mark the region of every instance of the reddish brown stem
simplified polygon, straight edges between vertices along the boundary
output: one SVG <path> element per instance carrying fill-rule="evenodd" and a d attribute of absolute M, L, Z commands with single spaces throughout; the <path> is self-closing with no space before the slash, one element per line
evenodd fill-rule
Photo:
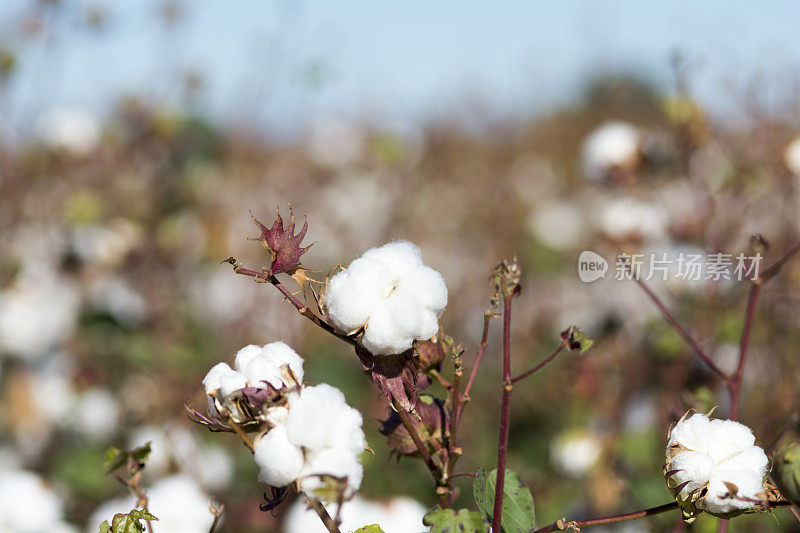
<path fill-rule="evenodd" d="M 224 261 L 232 264 L 236 273 L 248 276 L 268 282 L 277 288 L 281 293 L 298 311 L 302 315 L 311 321 L 326 332 L 355 347 L 358 343 L 353 339 L 336 331 L 332 325 L 323 318 L 316 315 L 305 305 L 285 286 L 274 276 L 264 272 L 260 272 L 245 268 L 236 263 L 235 258 L 229 258 Z"/>
<path fill-rule="evenodd" d="M 693 338 L 677 321 L 671 312 L 657 295 L 641 280 L 637 278 L 635 281 L 655 304 L 659 309 L 666 320 L 683 338 L 687 342 L 694 352 L 723 382 L 727 384 L 729 379 L 727 375 L 718 367 Z"/>
<path fill-rule="evenodd" d="M 422 440 L 416 430 L 408 414 L 401 408 L 397 407 L 396 411 L 401 421 L 413 440 L 422 459 L 428 468 L 437 484 L 437 495 L 440 507 L 444 509 L 449 507 L 449 498 L 446 491 L 441 491 L 443 474 L 441 469 L 435 463 L 426 445 Z"/>
<path fill-rule="evenodd" d="M 341 533 L 336 522 L 329 514 L 323 505 L 319 500 L 306 496 L 307 499 L 310 505 L 320 518 L 329 533 Z"/>
<path fill-rule="evenodd" d="M 761 283 L 761 279 L 755 279 L 752 283 L 747 302 L 745 320 L 742 332 L 738 365 L 736 371 L 730 379 L 728 385 L 731 403 L 729 417 L 733 420 L 738 420 L 741 390 L 747 353 L 755 312 L 757 302 L 760 291 Z"/>
<path fill-rule="evenodd" d="M 545 366 L 555 358 L 564 348 L 564 344 L 562 343 L 546 358 L 540 363 L 531 369 L 511 379 L 512 384 L 532 375 L 537 372 Z"/>
<path fill-rule="evenodd" d="M 492 531 L 500 532 L 503 502 L 504 486 L 507 457 L 508 438 L 510 421 L 510 400 L 513 387 L 510 374 L 511 358 L 510 342 L 511 314 L 512 295 L 504 293 L 503 330 L 503 394 L 502 398 L 498 450 L 498 457 L 496 475 L 496 484 L 494 501 Z"/>
<path fill-rule="evenodd" d="M 488 335 L 489 325 L 493 314 L 489 311 L 486 311 L 484 315 L 484 321 L 481 341 L 477 353 L 475 361 L 473 365 L 466 385 L 463 393 L 461 396 L 456 416 L 456 426 L 460 421 L 461 416 L 464 406 L 469 399 L 469 395 L 480 364 L 482 360 L 485 350 L 488 345 Z"/>
<path fill-rule="evenodd" d="M 615 515 L 608 517 L 572 522 L 568 522 L 561 520 L 555 522 L 547 526 L 538 529 L 533 533 L 549 533 L 563 530 L 572 525 L 576 526 L 579 528 L 614 523 L 642 518 L 670 511 L 678 508 L 676 501 L 660 506 L 631 513 Z"/>

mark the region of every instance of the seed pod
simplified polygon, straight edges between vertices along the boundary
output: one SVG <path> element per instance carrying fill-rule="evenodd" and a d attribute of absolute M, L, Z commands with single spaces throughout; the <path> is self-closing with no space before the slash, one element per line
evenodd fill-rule
<path fill-rule="evenodd" d="M 774 456 L 773 463 L 774 473 L 773 477 L 783 497 L 790 501 L 796 505 L 800 505 L 800 441 L 795 441 L 785 444 Z"/>

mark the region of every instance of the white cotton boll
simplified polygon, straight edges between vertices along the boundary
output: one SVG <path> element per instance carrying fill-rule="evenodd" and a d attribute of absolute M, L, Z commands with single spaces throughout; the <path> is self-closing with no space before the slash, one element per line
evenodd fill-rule
<path fill-rule="evenodd" d="M 0 473 L 0 531 L 12 533 L 39 533 L 47 531 L 52 527 L 61 522 L 63 511 L 63 504 L 58 495 L 47 485 L 43 479 L 34 473 L 22 470 L 13 470 Z"/>
<path fill-rule="evenodd" d="M 288 440 L 286 429 L 282 424 L 271 429 L 264 435 L 256 439 L 254 443 L 254 454 L 255 460 L 260 470 L 260 479 L 270 485 L 277 487 L 289 485 L 299 476 L 304 465 L 304 457 L 301 449 Z"/>
<path fill-rule="evenodd" d="M 551 459 L 556 467 L 567 475 L 574 477 L 582 477 L 595 465 L 600 457 L 602 450 L 601 442 L 594 434 L 586 432 L 571 432 L 563 434 L 556 438 L 551 446 Z"/>
<path fill-rule="evenodd" d="M 197 455 L 191 458 L 185 466 L 186 470 L 193 472 L 200 483 L 206 489 L 217 492 L 227 489 L 233 477 L 234 466 L 232 458 L 225 449 L 217 446 L 206 446 L 201 449 Z"/>
<path fill-rule="evenodd" d="M 696 452 L 686 452 L 677 455 L 671 464 L 671 469 L 678 470 L 672 477 L 675 481 L 676 486 L 684 483 L 689 482 L 681 492 L 681 496 L 685 498 L 694 491 L 702 489 L 709 480 L 715 465 L 713 460 L 707 454 Z"/>
<path fill-rule="evenodd" d="M 788 169 L 796 176 L 800 177 L 800 137 L 796 137 L 786 148 L 784 152 L 784 161 Z"/>
<path fill-rule="evenodd" d="M 85 391 L 79 398 L 72 412 L 71 423 L 74 428 L 91 439 L 101 441 L 110 438 L 118 428 L 120 408 L 116 400 L 108 390 L 95 388 Z"/>
<path fill-rule="evenodd" d="M 717 462 L 721 461 L 755 444 L 755 438 L 750 429 L 742 424 L 731 420 L 722 420 L 716 419 L 709 422 L 709 433 L 708 454 Z"/>
<path fill-rule="evenodd" d="M 366 323 L 375 309 L 393 288 L 393 280 L 389 271 L 382 263 L 360 259 L 356 259 L 347 269 L 336 274 L 329 282 L 328 288 L 325 294 L 325 304 L 330 317 L 338 328 L 347 332 L 355 330 Z"/>
<path fill-rule="evenodd" d="M 363 476 L 363 467 L 355 456 L 336 449 L 324 449 L 319 451 L 307 452 L 305 464 L 300 475 L 300 488 L 305 492 L 313 494 L 325 484 L 323 475 L 347 479 L 347 486 L 344 492 L 344 497 L 348 498 L 354 494 L 360 486 Z M 316 494 L 321 498 L 325 494 Z"/>
<path fill-rule="evenodd" d="M 262 353 L 263 347 L 255 345 L 247 345 L 238 351 L 235 356 L 235 369 L 243 373 L 250 361 L 251 361 Z"/>
<path fill-rule="evenodd" d="M 37 123 L 37 132 L 40 138 L 50 149 L 63 150 L 77 156 L 84 156 L 90 153 L 98 144 L 100 140 L 100 127 L 96 117 L 84 110 L 68 108 L 55 108 L 40 116 Z"/>
<path fill-rule="evenodd" d="M 611 121 L 603 124 L 592 132 L 585 141 L 583 147 L 583 163 L 584 173 L 588 180 L 603 180 L 609 171 L 616 167 L 622 167 L 634 164 L 637 158 L 642 140 L 638 129 L 627 123 L 619 121 Z"/>
<path fill-rule="evenodd" d="M 599 223 L 601 231 L 610 238 L 619 240 L 633 237 L 642 238 L 659 238 L 666 233 L 668 219 L 665 212 L 661 207 L 651 203 L 643 202 L 630 198 L 623 197 L 614 199 L 602 206 Z"/>
<path fill-rule="evenodd" d="M 363 259 L 380 261 L 386 265 L 391 271 L 394 276 L 401 276 L 418 266 L 422 266 L 422 254 L 420 249 L 414 244 L 408 241 L 398 240 L 386 244 L 380 247 L 369 249 L 362 257 Z"/>
<path fill-rule="evenodd" d="M 156 482 L 147 492 L 149 500 L 148 509 L 159 520 L 152 522 L 153 533 L 208 533 L 215 517 L 210 512 L 210 499 L 200 488 L 197 483 L 188 476 L 179 474 L 162 479 Z"/>
<path fill-rule="evenodd" d="M 289 411 L 287 407 L 281 406 L 273 406 L 268 409 L 266 413 L 266 420 L 269 424 L 273 426 L 279 425 L 285 423 L 288 417 Z"/>
<path fill-rule="evenodd" d="M 357 410 L 351 407 L 345 407 L 340 411 L 336 426 L 333 430 L 330 440 L 330 447 L 337 449 L 344 450 L 356 456 L 360 455 L 365 449 L 367 444 L 365 438 L 362 428 L 363 420 L 361 413 Z"/>
<path fill-rule="evenodd" d="M 298 396 L 290 398 L 289 413 L 286 423 L 286 427 L 290 441 L 296 445 L 312 450 L 318 450 L 330 446 L 330 439 L 335 430 L 342 412 L 347 407 L 343 393 L 328 384 L 321 384 L 316 386 L 304 388 Z"/>
<path fill-rule="evenodd" d="M 766 454 L 763 449 L 757 446 L 750 446 L 724 460 L 718 461 L 718 467 L 726 469 L 744 469 L 751 470 L 756 473 L 762 478 L 765 476 L 769 465 L 769 461 Z"/>
<path fill-rule="evenodd" d="M 227 396 L 238 390 L 248 386 L 245 376 L 238 372 L 234 372 L 229 374 L 225 374 L 220 377 L 220 392 L 223 396 Z"/>
<path fill-rule="evenodd" d="M 71 336 L 75 329 L 79 312 L 80 296 L 75 286 L 56 272 L 48 270 L 29 275 L 25 275 L 10 287 L 0 292 L 0 352 L 6 351 L 12 355 L 28 360 L 40 358 L 57 347 Z"/>
<path fill-rule="evenodd" d="M 249 361 L 243 371 L 245 377 L 250 386 L 265 389 L 266 385 L 264 382 L 268 383 L 278 390 L 282 387 L 282 381 L 280 377 L 280 371 L 272 359 L 268 358 L 263 351 L 258 355 Z"/>
<path fill-rule="evenodd" d="M 709 428 L 710 422 L 707 416 L 697 413 L 689 418 L 678 424 L 671 430 L 668 446 L 678 443 L 688 450 L 706 453 L 709 445 Z"/>
<path fill-rule="evenodd" d="M 211 368 L 204 378 L 202 382 L 205 388 L 207 395 L 221 387 L 221 381 L 224 376 L 232 375 L 237 373 L 226 363 L 222 362 Z"/>
<path fill-rule="evenodd" d="M 573 249 L 580 245 L 586 237 L 586 228 L 584 214 L 578 206 L 570 202 L 564 201 L 556 201 L 535 207 L 529 218 L 527 225 L 530 231 L 538 241 L 555 250 L 562 251 Z"/>
<path fill-rule="evenodd" d="M 737 422 L 729 420 L 708 420 L 707 415 L 696 414 L 676 425 L 671 432 L 667 453 L 666 471 L 679 471 L 667 478 L 667 485 L 682 508 L 685 516 L 694 516 L 702 510 L 721 515 L 753 507 L 757 502 L 756 494 L 762 491 L 762 484 L 768 468 L 768 460 L 763 450 L 753 445 L 755 438 L 749 428 Z M 738 496 L 745 500 L 724 497 L 729 491 L 724 482 L 732 483 L 738 487 Z M 706 487 L 703 498 L 693 500 L 689 491 Z M 688 481 L 689 485 L 677 495 L 675 490 L 679 485 Z"/>
<path fill-rule="evenodd" d="M 288 365 L 298 382 L 302 383 L 304 377 L 303 362 L 302 357 L 293 350 L 293 349 L 283 342 L 274 342 L 264 346 L 263 350 L 267 357 L 279 368 L 284 365 Z"/>
<path fill-rule="evenodd" d="M 706 511 L 719 514 L 724 514 L 753 507 L 756 503 L 733 498 L 723 497 L 729 494 L 729 490 L 725 483 L 731 483 L 737 486 L 737 497 L 757 500 L 757 494 L 763 491 L 762 485 L 763 479 L 756 473 L 750 470 L 739 470 L 717 469 L 712 476 L 708 488 L 708 494 L 698 506 Z"/>
<path fill-rule="evenodd" d="M 399 327 L 395 323 L 391 307 L 386 304 L 376 309 L 371 316 L 367 327 L 362 338 L 362 344 L 371 353 L 377 355 L 392 354 L 401 353 L 411 348 L 413 343 L 414 337 L 410 336 Z"/>
<path fill-rule="evenodd" d="M 448 302 L 448 294 L 446 284 L 442 275 L 438 272 L 426 266 L 418 266 L 407 275 L 402 277 L 399 288 L 406 292 L 413 294 L 422 306 L 438 315 L 442 313 Z"/>

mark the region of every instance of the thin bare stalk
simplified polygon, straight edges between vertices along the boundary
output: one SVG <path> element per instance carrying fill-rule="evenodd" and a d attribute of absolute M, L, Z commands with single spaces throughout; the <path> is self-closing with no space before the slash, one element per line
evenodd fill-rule
<path fill-rule="evenodd" d="M 465 388 L 460 400 L 456 415 L 456 426 L 459 423 L 464 406 L 470 399 L 469 395 L 480 364 L 482 360 L 485 350 L 488 345 L 488 332 L 491 319 L 493 315 L 491 311 L 487 310 L 484 314 L 484 321 L 481 341 L 477 351 L 477 355 L 473 365 Z"/>
<path fill-rule="evenodd" d="M 328 333 L 355 347 L 357 343 L 354 339 L 336 331 L 332 325 L 323 318 L 315 314 L 305 305 L 284 285 L 275 276 L 245 268 L 239 265 L 234 258 L 230 257 L 222 262 L 227 262 L 233 266 L 235 273 L 255 278 L 271 284 L 277 288 L 281 293 L 298 311 L 303 316 Z"/>
<path fill-rule="evenodd" d="M 493 513 L 492 531 L 500 532 L 502 513 L 505 475 L 507 460 L 508 437 L 510 422 L 510 400 L 513 387 L 510 374 L 511 358 L 510 340 L 511 318 L 511 308 L 512 296 L 504 290 L 503 297 L 504 310 L 503 315 L 503 392 L 501 410 L 496 477 L 496 482 Z"/>
<path fill-rule="evenodd" d="M 741 337 L 739 359 L 737 369 L 729 381 L 728 386 L 731 401 L 729 417 L 733 420 L 738 420 L 741 390 L 747 353 L 755 312 L 757 302 L 761 286 L 761 279 L 755 279 L 752 283 L 747 302 L 745 320 Z"/>
<path fill-rule="evenodd" d="M 236 434 L 241 438 L 245 445 L 249 448 L 251 452 L 254 452 L 254 443 L 239 425 L 233 420 L 229 418 L 228 421 L 229 424 Z"/>
<path fill-rule="evenodd" d="M 511 384 L 515 383 L 532 375 L 540 370 L 555 358 L 565 347 L 563 343 L 562 343 L 547 357 L 540 363 L 531 369 L 511 379 Z"/>
<path fill-rule="evenodd" d="M 319 500 L 310 497 L 306 494 L 306 498 L 311 506 L 317 514 L 329 532 L 330 533 L 341 533 L 336 522 L 329 514 L 325 508 Z"/>
<path fill-rule="evenodd" d="M 692 349 L 695 354 L 710 368 L 717 377 L 727 384 L 729 380 L 728 376 L 718 367 L 693 338 L 677 321 L 661 299 L 649 288 L 645 282 L 637 278 L 636 282 L 659 309 L 666 320 L 683 338 Z"/>
<path fill-rule="evenodd" d="M 396 411 L 401 421 L 413 440 L 422 459 L 428 468 L 437 484 L 437 497 L 441 508 L 445 509 L 449 507 L 449 497 L 446 490 L 442 492 L 443 473 L 441 469 L 437 466 L 430 453 L 426 445 L 422 440 L 417 432 L 409 415 L 401 408 L 395 408 Z"/>
<path fill-rule="evenodd" d="M 580 521 L 567 522 L 563 520 L 559 520 L 547 526 L 538 529 L 533 533 L 549 533 L 557 531 L 561 531 L 573 525 L 579 528 L 620 522 L 642 518 L 670 511 L 678 508 L 677 502 L 672 502 L 657 507 L 625 514 L 620 514 L 607 517 Z"/>

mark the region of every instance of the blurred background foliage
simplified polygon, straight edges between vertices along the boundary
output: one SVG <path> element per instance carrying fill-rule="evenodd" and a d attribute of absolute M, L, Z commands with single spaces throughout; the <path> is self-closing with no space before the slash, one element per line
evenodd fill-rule
<path fill-rule="evenodd" d="M 227 506 L 223 531 L 280 531 L 281 519 L 257 510 L 264 490 L 250 455 L 232 436 L 210 434 L 186 421 L 183 404 L 202 406 L 205 400 L 200 382 L 207 370 L 245 345 L 284 340 L 306 358 L 306 382 L 339 386 L 364 415 L 367 439 L 376 455 L 366 457 L 363 493 L 374 500 L 404 494 L 432 504 L 432 488 L 423 464 L 392 458 L 377 428 L 387 410 L 347 346 L 315 330 L 269 287 L 235 274 L 219 260 L 232 255 L 253 268 L 268 264 L 249 213 L 267 222 L 277 207 L 309 218 L 308 242 L 317 242 L 302 261 L 318 279 L 375 245 L 400 237 L 421 245 L 426 263 L 444 274 L 451 300 L 441 322 L 446 332 L 465 345 L 467 366 L 473 362 L 489 293 L 488 273 L 500 258 L 519 257 L 525 274 L 514 314 L 514 369 L 521 373 L 553 349 L 563 328 L 576 323 L 597 341 L 585 355 L 567 354 L 514 389 L 509 464 L 533 490 L 538 524 L 627 511 L 662 504 L 670 499 L 660 472 L 667 430 L 687 409 L 727 411 L 727 394 L 634 283 L 613 280 L 617 252 L 749 253 L 754 232 L 766 238 L 765 263 L 773 262 L 799 238 L 800 164 L 787 148 L 800 130 L 796 91 L 779 106 L 764 106 L 755 93 L 740 95 L 736 119 L 712 116 L 691 94 L 691 76 L 681 55 L 675 55 L 672 85 L 655 84 L 635 74 L 599 76 L 587 83 L 581 98 L 524 120 L 493 120 L 466 124 L 455 115 L 400 129 L 369 120 L 320 120 L 298 139 L 276 140 L 247 124 L 215 122 L 202 112 L 203 79 L 187 74 L 173 89 L 182 96 L 171 103 L 129 93 L 103 114 L 71 108 L 53 108 L 29 134 L 3 138 L 0 156 L 0 465 L 38 472 L 62 498 L 66 520 L 81 530 L 94 531 L 88 517 L 98 505 L 124 491 L 101 470 L 104 449 L 154 442 L 147 482 L 180 470 Z M 742 418 L 766 447 L 798 409 L 800 262 L 794 261 L 762 291 L 746 374 Z M 671 280 L 651 284 L 722 368 L 733 371 L 743 318 L 746 282 L 682 282 Z M 500 374 L 498 324 L 493 322 L 489 348 L 462 425 L 462 472 L 495 464 Z M 586 140 L 610 121 L 632 128 L 635 147 L 625 158 L 592 160 Z M 34 2 L 14 22 L 27 39 L 43 39 L 68 3 Z M 798 531 L 796 521 L 783 509 L 775 515 L 737 518 L 733 531 Z M 593 250 L 611 260 L 607 278 L 591 284 L 580 283 L 575 265 L 581 250 Z M 18 67 L 20 40 L 0 41 L 0 99 Z M 628 527 L 625 531 L 672 531 L 676 518 L 669 513 Z M 103 10 L 83 9 L 85 32 L 103 32 L 108 20 Z M 160 12 L 164 25 L 177 24 L 186 5 L 167 3 Z M 701 516 L 692 531 L 715 531 L 717 519 Z M 308 69 L 309 84 L 325 84 L 325 67 Z M 468 478 L 458 478 L 463 506 L 472 502 Z"/>

